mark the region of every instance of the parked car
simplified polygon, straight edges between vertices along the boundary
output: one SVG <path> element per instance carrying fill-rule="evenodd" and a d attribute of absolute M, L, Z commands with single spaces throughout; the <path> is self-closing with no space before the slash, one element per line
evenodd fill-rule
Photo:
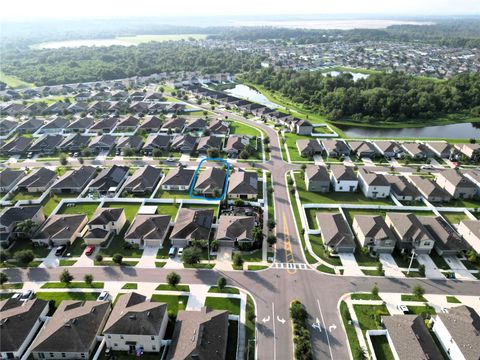
<path fill-rule="evenodd" d="M 171 247 L 169 251 L 169 254 L 168 254 L 170 258 L 174 258 L 175 257 L 177 252 L 177 248 L 175 247 Z"/>
<path fill-rule="evenodd" d="M 16 299 L 17 300 L 21 299 L 22 295 L 21 293 L 14 293 L 11 297 L 12 299 Z"/>
<path fill-rule="evenodd" d="M 32 299 L 35 293 L 33 290 L 30 290 L 26 291 L 26 292 L 22 294 L 21 299 L 22 300 L 27 300 Z"/>
<path fill-rule="evenodd" d="M 108 292 L 106 291 L 102 291 L 99 296 L 98 295 L 97 301 L 105 301 L 109 300 L 110 296 Z"/>
<path fill-rule="evenodd" d="M 408 314 L 409 312 L 409 310 L 407 306 L 405 305 L 399 305 L 397 306 L 398 310 L 402 311 L 404 314 Z"/>
<path fill-rule="evenodd" d="M 179 257 L 181 257 L 183 253 L 184 248 L 182 247 L 183 248 L 178 248 L 178 252 L 177 253 Z"/>
<path fill-rule="evenodd" d="M 64 252 L 66 249 L 66 245 L 60 245 L 62 246 L 58 246 L 55 251 L 55 255 L 58 256 L 62 256 Z"/>
<path fill-rule="evenodd" d="M 85 255 L 90 256 L 92 255 L 95 249 L 95 246 L 91 245 L 90 245 L 88 246 L 87 246 L 85 251 Z"/>

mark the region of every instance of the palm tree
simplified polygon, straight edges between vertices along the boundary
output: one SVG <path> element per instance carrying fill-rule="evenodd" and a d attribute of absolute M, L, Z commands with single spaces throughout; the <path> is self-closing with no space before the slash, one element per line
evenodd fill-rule
<path fill-rule="evenodd" d="M 15 231 L 21 236 L 25 238 L 29 238 L 32 234 L 36 226 L 36 223 L 31 219 L 27 219 L 20 222 L 16 225 Z"/>

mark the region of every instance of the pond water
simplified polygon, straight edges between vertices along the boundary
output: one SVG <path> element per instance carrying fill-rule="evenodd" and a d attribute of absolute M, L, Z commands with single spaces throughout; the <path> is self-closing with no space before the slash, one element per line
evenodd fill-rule
<path fill-rule="evenodd" d="M 241 84 L 237 84 L 234 88 L 226 90 L 224 91 L 227 93 L 234 96 L 252 101 L 266 106 L 272 108 L 279 108 L 279 105 L 268 100 L 264 95 L 257 91 L 245 85 Z"/>
<path fill-rule="evenodd" d="M 346 72 L 344 73 L 348 73 L 352 75 L 354 81 L 360 79 L 366 78 L 370 75 L 368 74 L 353 72 Z M 335 71 L 331 71 L 329 72 L 325 72 L 324 75 L 330 74 L 331 76 L 335 77 L 344 72 Z"/>
<path fill-rule="evenodd" d="M 457 124 L 435 126 L 431 126 L 420 128 L 404 128 L 400 129 L 378 128 L 365 127 L 345 126 L 336 126 L 339 128 L 349 137 L 360 137 L 383 138 L 480 138 L 480 123 L 459 123 Z"/>
<path fill-rule="evenodd" d="M 135 45 L 133 43 L 112 38 L 113 39 L 99 39 L 77 40 L 62 41 L 54 42 L 50 42 L 42 43 L 31 46 L 34 49 L 49 49 L 70 48 L 74 48 L 84 46 L 90 47 L 94 46 L 98 47 L 103 46 L 111 46 L 115 45 L 128 46 Z"/>

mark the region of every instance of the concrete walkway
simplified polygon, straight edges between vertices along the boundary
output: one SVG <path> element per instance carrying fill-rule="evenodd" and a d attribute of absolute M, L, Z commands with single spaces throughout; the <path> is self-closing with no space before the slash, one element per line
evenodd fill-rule
<path fill-rule="evenodd" d="M 392 255 L 390 254 L 379 254 L 379 261 L 382 263 L 385 274 L 385 276 L 390 277 L 401 277 L 399 278 L 405 277 L 405 276 L 396 263 Z"/>
<path fill-rule="evenodd" d="M 157 261 L 156 256 L 159 249 L 159 247 L 157 246 L 148 246 L 143 249 L 143 251 L 142 256 L 139 261 L 136 267 L 145 268 L 155 268 L 156 266 L 155 262 Z"/>
<path fill-rule="evenodd" d="M 44 268 L 53 268 L 58 267 L 60 262 L 58 257 L 55 255 L 56 247 L 52 248 L 48 255 L 47 255 L 39 266 L 39 267 Z"/>
<path fill-rule="evenodd" d="M 344 268 L 344 275 L 347 276 L 364 276 L 364 275 L 357 262 L 355 258 L 354 254 L 346 253 L 340 253 L 338 254 L 341 260 L 342 264 Z"/>
<path fill-rule="evenodd" d="M 204 306 L 205 302 L 210 286 L 208 285 L 199 284 L 197 285 L 190 285 L 190 297 L 189 295 L 188 301 L 186 305 L 186 310 L 189 311 L 195 310 L 198 311 Z"/>
<path fill-rule="evenodd" d="M 177 256 L 174 258 L 168 258 L 166 261 L 166 265 L 163 267 L 166 269 L 182 269 L 184 268 L 183 263 L 179 257 Z M 165 259 L 161 260 L 161 261 L 165 261 Z"/>
<path fill-rule="evenodd" d="M 182 154 L 179 161 L 182 162 L 189 162 L 190 160 L 190 155 L 188 154 Z"/>
<path fill-rule="evenodd" d="M 358 341 L 359 341 L 360 346 L 364 349 L 368 349 L 366 342 L 361 329 L 358 322 L 358 319 L 355 312 L 352 301 L 350 297 L 348 297 L 345 301 L 347 305 L 350 314 L 351 320 L 354 326 Z"/>
<path fill-rule="evenodd" d="M 476 280 L 476 278 L 464 265 L 456 256 L 445 256 L 444 258 L 447 263 L 455 274 L 456 279 L 465 280 Z"/>
<path fill-rule="evenodd" d="M 233 270 L 232 263 L 232 256 L 233 248 L 229 247 L 219 247 L 217 254 L 216 264 L 215 269 L 218 270 L 229 271 Z"/>
<path fill-rule="evenodd" d="M 325 166 L 325 163 L 322 156 L 320 155 L 314 155 L 314 161 L 315 165 L 320 165 Z"/>
<path fill-rule="evenodd" d="M 425 276 L 430 279 L 446 279 L 433 261 L 428 255 L 424 254 L 417 254 L 417 259 L 419 263 L 424 265 L 425 267 Z"/>

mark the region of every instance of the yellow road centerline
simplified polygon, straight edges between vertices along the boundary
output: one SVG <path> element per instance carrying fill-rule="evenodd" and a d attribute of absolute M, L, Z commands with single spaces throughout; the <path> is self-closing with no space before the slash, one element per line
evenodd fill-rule
<path fill-rule="evenodd" d="M 286 216 L 284 212 L 283 214 L 284 230 L 285 241 L 285 245 L 284 245 L 286 253 L 286 263 L 290 263 L 293 264 L 294 262 L 294 258 L 288 228 L 286 224 Z M 297 271 L 296 267 L 292 269 L 288 268 L 287 269 L 287 273 L 290 274 L 295 274 Z"/>

